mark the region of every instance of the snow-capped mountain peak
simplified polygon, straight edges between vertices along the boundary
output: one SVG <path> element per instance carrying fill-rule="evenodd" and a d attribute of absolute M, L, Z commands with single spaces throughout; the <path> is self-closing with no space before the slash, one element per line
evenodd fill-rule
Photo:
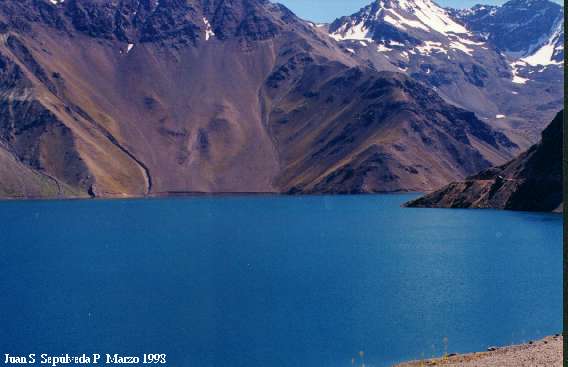
<path fill-rule="evenodd" d="M 431 0 L 399 0 L 395 3 L 399 5 L 399 8 L 414 15 L 422 25 L 427 28 L 443 34 L 452 33 L 469 33 L 464 27 L 453 20 L 446 10 L 440 7 Z M 391 8 L 389 12 L 396 14 Z"/>
<path fill-rule="evenodd" d="M 377 0 L 365 7 L 355 14 L 338 19 L 329 26 L 330 36 L 336 39 L 347 54 L 369 63 L 376 69 L 403 73 L 428 85 L 446 100 L 474 112 L 484 119 L 503 125 L 524 120 L 529 116 L 534 120 L 535 110 L 554 113 L 561 108 L 562 96 L 564 41 L 562 7 L 548 0 L 512 0 L 501 6 L 477 5 L 470 9 L 444 9 L 431 0 Z"/>
<path fill-rule="evenodd" d="M 467 34 L 468 32 L 466 28 L 452 19 L 449 13 L 431 0 L 378 0 L 353 15 L 342 18 L 333 23 L 330 28 L 332 37 L 338 40 L 368 40 L 375 39 L 375 33 L 379 33 L 379 30 L 384 31 L 381 27 L 375 27 L 378 21 L 405 33 L 419 32 L 435 32 L 445 36 L 449 34 Z"/>

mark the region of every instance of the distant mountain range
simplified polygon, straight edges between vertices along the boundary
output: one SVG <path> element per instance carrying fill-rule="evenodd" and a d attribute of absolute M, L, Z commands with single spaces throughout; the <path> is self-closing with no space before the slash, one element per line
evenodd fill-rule
<path fill-rule="evenodd" d="M 453 183 L 433 193 L 406 204 L 410 207 L 476 208 L 491 208 L 530 211 L 561 211 L 563 200 L 563 176 L 562 172 L 563 134 L 563 112 L 560 112 L 543 133 L 541 142 L 535 145 L 517 158 L 502 166 L 488 169 L 461 182 Z"/>
<path fill-rule="evenodd" d="M 378 70 L 390 70 L 404 73 L 429 85 L 450 103 L 474 112 L 483 120 L 499 128 L 504 129 L 524 148 L 537 141 L 540 133 L 544 127 L 542 121 L 550 121 L 563 105 L 563 8 L 558 4 L 545 0 L 512 0 L 501 6 L 476 6 L 471 9 L 459 10 L 441 8 L 430 0 L 378 0 L 353 15 L 340 18 L 329 26 L 330 34 L 343 45 L 346 51 L 371 64 Z"/>
<path fill-rule="evenodd" d="M 557 3 L 545 1 L 519 0 L 512 0 L 501 6 L 491 6 L 477 5 L 471 9 L 459 10 L 450 10 L 451 15 L 466 25 L 469 29 L 485 38 L 499 49 L 514 57 L 526 60 L 527 64 L 535 66 L 540 65 L 558 65 L 564 62 L 564 26 L 563 8 Z"/>
<path fill-rule="evenodd" d="M 430 191 L 494 165 L 502 164 L 522 152 L 544 127 L 540 121 L 561 108 L 563 67 L 553 59 L 545 65 L 530 65 L 530 59 L 548 44 L 542 31 L 541 47 L 526 48 L 525 52 L 501 49 L 486 30 L 470 30 L 482 15 L 443 9 L 428 1 L 376 2 L 355 15 L 339 19 L 328 27 L 301 20 L 283 6 L 263 0 L 3 0 L 0 4 L 0 197 L 124 197 L 188 193 L 261 192 L 301 194 L 306 193 L 363 193 L 405 191 Z"/>

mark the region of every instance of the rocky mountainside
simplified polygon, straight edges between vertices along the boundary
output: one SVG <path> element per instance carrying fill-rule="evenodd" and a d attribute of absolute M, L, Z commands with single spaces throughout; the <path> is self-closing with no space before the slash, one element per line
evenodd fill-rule
<path fill-rule="evenodd" d="M 541 65 L 559 64 L 563 62 L 564 49 L 563 10 L 562 6 L 551 1 L 519 0 L 512 0 L 500 6 L 477 5 L 470 9 L 451 10 L 452 15 L 465 24 L 468 28 L 484 37 L 499 49 L 514 57 L 528 58 L 529 64 L 533 60 L 528 57 L 549 52 L 547 57 L 542 59 Z M 534 59 L 533 65 L 538 65 Z"/>
<path fill-rule="evenodd" d="M 435 90 L 448 102 L 476 113 L 478 117 L 498 128 L 504 130 L 525 148 L 536 142 L 545 126 L 541 121 L 550 121 L 563 104 L 563 66 L 561 62 L 563 55 L 563 7 L 546 0 L 513 0 L 501 6 L 480 6 L 460 11 L 442 8 L 430 0 L 377 0 L 355 14 L 338 19 L 329 26 L 330 35 L 341 43 L 346 51 L 379 70 L 389 70 L 404 73 L 427 84 Z"/>
<path fill-rule="evenodd" d="M 0 197 L 64 197 L 75 196 L 122 197 L 200 192 L 352 193 L 409 190 L 430 190 L 511 158 L 519 149 L 509 138 L 468 112 L 446 103 L 436 93 L 405 75 L 369 68 L 339 46 L 326 31 L 300 19 L 283 6 L 262 0 L 5 0 L 0 3 L 0 110 Z"/>
<path fill-rule="evenodd" d="M 535 211 L 560 211 L 563 203 L 563 179 L 562 170 L 563 138 L 563 113 L 561 111 L 543 133 L 541 142 L 534 146 L 514 160 L 502 166 L 489 169 L 468 178 L 464 181 L 450 184 L 438 191 L 407 204 L 410 207 L 478 208 L 495 208 L 512 210 Z"/>

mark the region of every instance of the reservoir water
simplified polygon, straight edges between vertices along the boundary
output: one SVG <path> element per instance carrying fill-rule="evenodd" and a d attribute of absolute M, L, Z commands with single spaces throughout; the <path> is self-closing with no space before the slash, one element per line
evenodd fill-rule
<path fill-rule="evenodd" d="M 352 358 L 363 350 L 366 366 L 385 367 L 406 360 L 452 352 L 466 352 L 527 341 L 562 331 L 562 219 L 561 215 L 494 211 L 406 209 L 399 206 L 416 195 L 277 197 L 268 196 L 96 201 L 40 201 L 0 202 L 0 353 L 16 354 L 105 353 L 140 356 L 144 353 L 166 353 L 170 367 L 350 367 Z"/>

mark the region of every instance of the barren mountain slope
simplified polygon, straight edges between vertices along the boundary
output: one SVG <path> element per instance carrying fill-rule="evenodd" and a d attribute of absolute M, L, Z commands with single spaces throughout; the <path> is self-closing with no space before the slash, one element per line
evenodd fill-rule
<path fill-rule="evenodd" d="M 503 134 L 495 132 L 471 113 L 448 105 L 435 93 L 418 83 L 401 74 L 387 72 L 366 74 L 362 68 L 347 68 L 338 64 L 332 69 L 307 63 L 291 86 L 288 79 L 281 81 L 278 73 L 273 76 L 276 80 L 269 90 L 273 100 L 269 126 L 275 138 L 282 160 L 282 171 L 275 182 L 286 191 L 297 193 L 350 193 L 432 189 L 456 176 L 462 176 L 488 164 L 491 160 L 500 160 L 503 152 L 516 148 Z M 299 67 L 293 68 L 298 73 Z"/>
<path fill-rule="evenodd" d="M 1 156 L 21 168 L 0 171 L 0 187 L 14 187 L 15 178 L 22 179 L 34 190 L 14 189 L 0 191 L 3 196 L 110 196 L 132 196 L 195 192 L 361 192 L 430 189 L 510 158 L 518 147 L 469 113 L 449 106 L 429 90 L 404 76 L 357 66 L 359 62 L 341 48 L 321 30 L 301 20 L 284 7 L 260 0 L 71 0 L 56 3 L 46 0 L 7 0 L 0 3 L 0 116 Z M 344 179 L 346 173 L 357 180 Z"/>

